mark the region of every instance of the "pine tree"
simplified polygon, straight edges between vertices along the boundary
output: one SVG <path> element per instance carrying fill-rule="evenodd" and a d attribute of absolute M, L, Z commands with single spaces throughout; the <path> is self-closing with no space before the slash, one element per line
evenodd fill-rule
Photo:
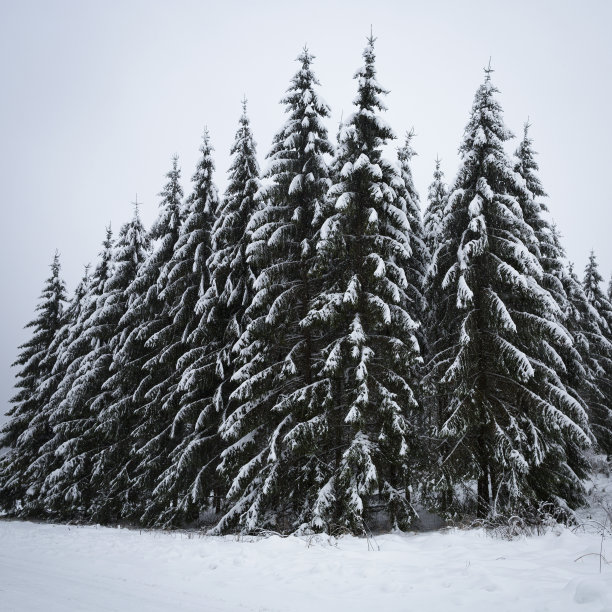
<path fill-rule="evenodd" d="M 539 168 L 535 158 L 537 154 L 533 149 L 533 141 L 529 134 L 530 123 L 524 125 L 523 137 L 514 155 L 514 170 L 525 181 L 524 187 L 515 194 L 522 211 L 524 219 L 533 231 L 533 240 L 526 246 L 537 258 L 542 268 L 542 285 L 551 295 L 559 307 L 559 319 L 572 338 L 572 345 L 562 341 L 548 341 L 544 345 L 556 373 L 570 395 L 589 414 L 589 404 L 597 394 L 593 381 L 594 374 L 592 368 L 595 364 L 585 339 L 591 337 L 596 330 L 586 312 L 585 296 L 578 285 L 575 277 L 566 265 L 564 252 L 557 229 L 545 216 L 548 210 L 542 199 L 547 197 L 537 173 Z M 586 478 L 589 468 L 585 454 L 568 438 L 566 451 L 570 468 L 581 479 Z M 563 494 L 563 498 L 572 497 L 571 485 Z"/>
<path fill-rule="evenodd" d="M 255 197 L 260 187 L 256 148 L 247 114 L 245 98 L 242 104 L 243 110 L 231 152 L 233 158 L 229 171 L 229 183 L 223 198 L 218 204 L 211 233 L 212 251 L 206 263 L 211 283 L 195 305 L 201 320 L 193 333 L 190 349 L 181 360 L 182 377 L 180 386 L 191 406 L 193 434 L 180 460 L 189 473 L 188 489 L 179 495 L 177 506 L 184 510 L 194 503 L 204 510 L 219 511 L 226 483 L 216 470 L 223 445 L 219 435 L 219 425 L 225 415 L 229 397 L 236 385 L 232 379 L 235 370 L 236 344 L 249 323 L 246 312 L 253 299 L 255 274 L 247 258 L 247 247 L 250 240 L 249 221 L 259 207 Z"/>
<path fill-rule="evenodd" d="M 201 470 L 219 450 L 213 442 L 216 432 L 215 418 L 204 422 L 198 419 L 202 407 L 211 401 L 209 381 L 200 377 L 187 378 L 183 386 L 178 384 L 187 365 L 193 357 L 192 348 L 199 353 L 205 346 L 207 321 L 197 307 L 198 301 L 203 298 L 210 284 L 207 261 L 211 254 L 211 234 L 219 201 L 217 190 L 213 180 L 214 164 L 208 131 L 205 129 L 201 150 L 202 155 L 193 178 L 194 187 L 187 203 L 187 217 L 183 225 L 171 259 L 167 266 L 167 283 L 160 297 L 170 305 L 170 322 L 162 332 L 167 347 L 165 351 L 172 350 L 176 356 L 177 362 L 174 378 L 164 402 L 174 402 L 178 407 L 171 426 L 171 451 L 167 468 L 161 474 L 153 493 L 157 508 L 152 514 L 157 525 L 181 524 L 197 519 L 200 508 L 207 504 L 215 465 L 208 472 Z"/>
<path fill-rule="evenodd" d="M 95 386 L 90 399 L 91 409 L 96 418 L 91 422 L 86 435 L 95 442 L 92 449 L 89 474 L 91 490 L 95 493 L 87 510 L 88 518 L 100 522 L 118 521 L 122 516 L 131 516 L 132 500 L 129 496 L 131 435 L 135 422 L 135 403 L 133 399 L 133 392 L 142 376 L 143 346 L 136 344 L 128 347 L 134 351 L 129 353 L 126 343 L 133 321 L 129 314 L 130 298 L 129 291 L 140 267 L 149 254 L 150 240 L 141 222 L 136 202 L 133 218 L 121 228 L 112 253 L 113 271 L 104 286 L 96 319 L 97 328 L 103 332 L 104 342 L 99 345 L 92 368 L 96 373 Z M 121 347 L 124 351 L 121 356 L 126 360 L 120 362 L 114 355 Z"/>
<path fill-rule="evenodd" d="M 53 429 L 54 436 L 45 447 L 38 463 L 41 486 L 41 503 L 57 515 L 66 518 L 84 518 L 93 492 L 89 484 L 90 467 L 88 453 L 91 443 L 87 438 L 86 433 L 95 417 L 90 411 L 91 385 L 96 372 L 92 370 L 92 357 L 100 345 L 101 339 L 96 327 L 96 319 L 100 298 L 104 291 L 104 285 L 112 273 L 112 254 L 113 246 L 112 233 L 109 226 L 100 254 L 100 259 L 89 282 L 77 317 L 69 330 L 67 341 L 58 357 L 58 364 L 62 372 L 62 379 L 48 403 L 48 419 Z"/>
<path fill-rule="evenodd" d="M 441 463 L 443 475 L 449 483 L 477 478 L 478 515 L 483 516 L 488 513 L 521 506 L 534 507 L 541 501 L 573 506 L 580 502 L 582 487 L 578 477 L 568 466 L 567 450 L 569 441 L 581 448 L 590 445 L 587 417 L 581 405 L 566 389 L 557 373 L 558 363 L 551 346 L 559 344 L 571 349 L 572 339 L 560 323 L 561 313 L 557 303 L 543 285 L 543 268 L 528 246 L 538 241 L 515 196 L 525 190 L 502 146 L 512 135 L 504 125 L 488 68 L 484 82 L 478 89 L 460 150 L 462 162 L 446 207 L 440 246 L 434 259 L 434 291 L 440 291 L 437 324 L 442 330 L 432 358 L 432 370 L 441 394 L 448 396 L 439 433 L 447 444 Z M 569 490 L 573 496 L 562 497 Z"/>
<path fill-rule="evenodd" d="M 269 155 L 269 171 L 264 175 L 271 183 L 259 196 L 264 206 L 251 217 L 248 229 L 252 239 L 248 247 L 249 263 L 260 272 L 254 284 L 254 300 L 246 312 L 250 322 L 238 345 L 241 350 L 237 358 L 240 367 L 233 378 L 240 384 L 231 397 L 230 410 L 220 429 L 230 446 L 223 453 L 222 471 L 231 481 L 226 512 L 216 530 L 222 531 L 236 524 L 245 531 L 272 526 L 294 529 L 304 522 L 316 491 L 319 461 L 311 419 L 325 401 L 325 386 L 314 380 L 315 360 L 319 359 L 316 335 L 305 321 L 314 298 L 321 291 L 321 282 L 314 272 L 317 235 L 330 182 L 325 156 L 334 153 L 323 120 L 329 116 L 329 108 L 317 95 L 318 82 L 312 70 L 313 55 L 305 48 L 297 59 L 301 64 L 282 100 L 289 118 L 275 137 Z"/>
<path fill-rule="evenodd" d="M 19 347 L 21 351 L 13 366 L 21 368 L 17 375 L 17 392 L 11 400 L 13 406 L 8 413 L 10 419 L 3 428 L 0 447 L 6 446 L 10 449 L 0 462 L 0 505 L 11 513 L 38 514 L 44 510 L 35 503 L 38 483 L 29 469 L 38 457 L 40 447 L 51 437 L 52 433 L 43 406 L 40 402 L 40 387 L 51 374 L 52 364 L 48 353 L 55 335 L 62 323 L 66 292 L 65 285 L 60 276 L 59 255 L 56 251 L 51 267 L 51 275 L 45 282 L 37 309 L 38 315 L 25 326 L 33 331 L 31 338 Z"/>
<path fill-rule="evenodd" d="M 605 294 L 601 287 L 603 279 L 599 271 L 595 253 L 591 251 L 584 275 L 583 286 L 587 302 L 590 307 L 583 316 L 583 320 L 591 323 L 590 328 L 583 324 L 582 329 L 591 333 L 586 336 L 588 354 L 594 362 L 591 368 L 595 390 L 590 389 L 589 400 L 591 426 L 600 448 L 609 455 L 612 454 L 612 304 Z"/>
<path fill-rule="evenodd" d="M 394 165 L 382 157 L 382 148 L 394 134 L 378 114 L 385 109 L 382 97 L 385 91 L 376 80 L 374 40 L 371 36 L 363 54 L 364 66 L 357 71 L 358 93 L 355 102 L 356 110 L 344 125 L 335 164 L 338 181 L 329 191 L 333 206 L 323 224 L 318 245 L 319 269 L 323 279 L 323 291 L 317 297 L 304 321 L 322 333 L 322 362 L 315 379 L 323 385 L 318 413 L 312 415 L 303 431 L 316 445 L 319 462 L 317 484 L 307 516 L 311 527 L 321 529 L 341 525 L 362 534 L 371 514 L 381 509 L 387 512 L 393 525 L 406 526 L 414 514 L 409 499 L 411 470 L 416 444 L 413 417 L 416 406 L 413 390 L 415 365 L 420 358 L 414 331 L 417 326 L 408 313 L 409 302 L 406 271 L 410 269 L 411 244 L 406 200 L 398 194 L 406 187 Z"/>
<path fill-rule="evenodd" d="M 421 385 L 423 390 L 423 409 L 426 421 L 423 447 L 428 465 L 435 465 L 440 453 L 444 448 L 444 443 L 436 439 L 435 430 L 440 427 L 447 398 L 441 396 L 440 391 L 431 381 L 429 361 L 445 332 L 439 326 L 444 308 L 441 292 L 432 280 L 435 276 L 435 270 L 432 266 L 439 245 L 444 219 L 444 213 L 448 198 L 448 187 L 444 180 L 444 174 L 441 168 L 441 160 L 437 157 L 432 181 L 428 189 L 428 203 L 423 220 L 425 242 L 429 259 L 423 282 L 423 289 L 427 306 L 422 320 L 427 340 L 424 350 L 425 363 Z M 451 494 L 452 486 L 447 480 L 443 479 L 433 488 L 440 491 L 447 497 Z M 424 476 L 423 480 L 425 500 L 431 495 L 431 482 Z M 443 511 L 449 505 L 450 499 L 445 498 L 440 505 Z"/>
<path fill-rule="evenodd" d="M 39 394 L 40 404 L 45 412 L 45 418 L 48 422 L 53 414 L 56 407 L 57 393 L 67 373 L 67 369 L 70 364 L 64 360 L 66 350 L 73 338 L 73 329 L 80 317 L 88 298 L 89 288 L 91 283 L 90 264 L 84 266 L 84 274 L 77 286 L 67 308 L 63 311 L 60 328 L 55 334 L 48 352 L 51 373 L 42 383 L 39 388 Z M 37 500 L 39 504 L 49 510 L 51 505 L 46 498 L 45 480 L 52 471 L 56 462 L 55 452 L 62 442 L 62 435 L 52 429 L 52 436 L 40 447 L 36 461 L 40 477 L 38 481 L 42 482 Z"/>
<path fill-rule="evenodd" d="M 420 322 L 424 320 L 426 309 L 424 294 L 424 288 L 425 276 L 430 257 L 425 241 L 425 234 L 420 206 L 420 198 L 414 186 L 411 165 L 411 160 L 416 154 L 411 143 L 414 136 L 414 129 L 406 133 L 404 145 L 398 151 L 399 171 L 405 187 L 400 185 L 397 190 L 399 197 L 403 199 L 409 225 L 410 257 L 407 270 L 405 270 L 408 284 L 406 291 L 409 300 L 408 311 L 413 320 Z M 424 350 L 426 342 L 424 325 L 415 332 L 422 350 Z"/>
<path fill-rule="evenodd" d="M 149 523 L 155 521 L 156 503 L 152 492 L 159 476 L 168 464 L 171 447 L 170 437 L 173 419 L 178 409 L 177 396 L 171 392 L 177 381 L 176 373 L 177 347 L 173 335 L 171 303 L 164 298 L 164 293 L 169 284 L 168 265 L 173 256 L 180 236 L 181 226 L 186 216 L 177 157 L 172 159 L 172 167 L 166 176 L 168 180 L 161 193 L 160 212 L 149 233 L 149 238 L 156 246 L 139 268 L 136 277 L 128 288 L 129 308 L 120 323 L 130 328 L 118 345 L 114 354 L 115 368 L 128 367 L 134 371 L 133 387 L 130 391 L 134 402 L 134 423 L 130 467 L 130 477 L 128 497 L 135 505 L 125 504 L 126 517 Z"/>
<path fill-rule="evenodd" d="M 439 240 L 438 239 L 442 226 L 444 215 L 444 209 L 446 205 L 448 196 L 448 188 L 443 179 L 444 174 L 441 168 L 441 160 L 437 158 L 432 182 L 429 187 L 428 194 L 428 205 L 424 214 L 424 227 L 425 241 L 431 258 L 437 249 Z"/>

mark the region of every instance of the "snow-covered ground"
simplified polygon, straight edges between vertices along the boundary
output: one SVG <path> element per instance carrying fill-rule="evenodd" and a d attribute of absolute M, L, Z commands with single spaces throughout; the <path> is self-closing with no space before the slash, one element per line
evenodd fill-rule
<path fill-rule="evenodd" d="M 478 530 L 433 532 L 411 535 L 385 535 L 376 537 L 374 551 L 368 540 L 350 537 L 330 541 L 327 537 L 244 539 L 207 537 L 190 534 L 44 524 L 0 520 L 0 611 L 108 611 L 263 611 L 355 612 L 418 611 L 433 612 L 451 610 L 479 611 L 564 612 L 569 610 L 612 612 L 612 565 L 604 564 L 600 574 L 599 554 L 601 539 L 597 534 L 560 529 L 555 533 L 507 541 L 493 538 Z M 604 541 L 604 551 L 612 558 L 612 540 Z"/>

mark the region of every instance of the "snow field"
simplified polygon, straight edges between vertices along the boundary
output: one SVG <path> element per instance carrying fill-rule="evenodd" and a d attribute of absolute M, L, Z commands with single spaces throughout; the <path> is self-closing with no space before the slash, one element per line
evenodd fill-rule
<path fill-rule="evenodd" d="M 604 564 L 600 575 L 598 554 L 601 540 L 597 534 L 566 531 L 510 541 L 493 539 L 480 530 L 431 532 L 413 535 L 387 534 L 375 538 L 379 550 L 369 550 L 368 540 L 351 537 L 331 540 L 324 536 L 312 538 L 262 538 L 204 537 L 196 533 L 164 532 L 0 521 L 0 608 L 3 612 L 106 611 L 183 611 L 221 612 L 236 611 L 279 612 L 405 611 L 434 612 L 446 610 L 543 612 L 589 611 L 612 612 L 612 565 Z M 612 553 L 612 541 L 606 540 L 603 547 Z"/>

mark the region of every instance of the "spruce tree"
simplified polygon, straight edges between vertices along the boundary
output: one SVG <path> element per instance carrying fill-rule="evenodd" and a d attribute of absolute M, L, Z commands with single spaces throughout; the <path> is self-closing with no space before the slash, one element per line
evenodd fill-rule
<path fill-rule="evenodd" d="M 104 291 L 104 285 L 112 273 L 112 251 L 113 247 L 112 232 L 108 227 L 99 260 L 88 284 L 87 291 L 82 300 L 78 315 L 70 329 L 67 341 L 58 357 L 58 365 L 62 371 L 62 379 L 48 404 L 49 422 L 53 428 L 54 436 L 45 447 L 39 463 L 39 477 L 43 484 L 41 488 L 41 502 L 58 517 L 85 519 L 92 492 L 89 482 L 90 468 L 88 453 L 90 446 L 86 433 L 95 417 L 91 412 L 89 402 L 92 393 L 91 384 L 95 374 L 92 368 L 92 358 L 100 344 L 100 338 L 96 328 L 96 320 L 100 298 Z"/>
<path fill-rule="evenodd" d="M 132 221 L 122 227 L 116 244 L 111 244 L 109 235 L 102 255 L 101 268 L 97 275 L 104 279 L 99 284 L 94 283 L 95 296 L 81 334 L 89 340 L 91 348 L 82 360 L 65 405 L 60 408 L 69 408 L 71 415 L 81 413 L 82 417 L 78 422 L 77 434 L 69 444 L 70 452 L 62 452 L 62 463 L 57 472 L 50 474 L 46 483 L 52 498 L 59 494 L 79 502 L 78 506 L 64 506 L 70 517 L 80 517 L 105 522 L 109 518 L 100 508 L 108 497 L 108 482 L 114 466 L 100 464 L 100 453 L 109 425 L 109 416 L 105 409 L 109 403 L 111 395 L 103 386 L 110 376 L 110 368 L 112 361 L 112 342 L 119 321 L 125 310 L 123 295 L 128 280 L 134 279 L 136 267 L 143 259 L 145 251 L 143 229 L 136 209 Z M 59 414 L 55 430 L 65 435 L 67 425 Z"/>
<path fill-rule="evenodd" d="M 171 426 L 171 450 L 167 467 L 160 475 L 153 494 L 157 508 L 151 514 L 158 525 L 180 524 L 197 519 L 200 508 L 206 507 L 215 476 L 213 465 L 207 471 L 202 469 L 218 451 L 214 442 L 217 425 L 214 418 L 206 421 L 199 420 L 200 411 L 210 400 L 210 380 L 205 377 L 188 377 L 182 385 L 178 384 L 186 368 L 194 356 L 192 349 L 198 354 L 205 349 L 207 324 L 205 316 L 197 308 L 199 300 L 203 298 L 210 284 L 207 261 L 211 254 L 211 234 L 219 202 L 217 190 L 213 180 L 214 164 L 208 131 L 205 130 L 200 150 L 202 155 L 193 178 L 193 191 L 187 202 L 187 217 L 181 228 L 172 258 L 167 265 L 167 283 L 160 297 L 170 305 L 170 318 L 167 326 L 161 333 L 165 339 L 165 352 L 173 351 L 177 364 L 172 383 L 162 401 L 174 403 L 177 407 Z"/>
<path fill-rule="evenodd" d="M 39 482 L 30 468 L 39 456 L 39 449 L 53 436 L 44 407 L 41 403 L 40 387 L 51 374 L 52 366 L 49 351 L 55 335 L 62 324 L 66 297 L 65 283 L 60 276 L 60 255 L 56 252 L 51 265 L 51 274 L 44 284 L 36 317 L 25 326 L 33 331 L 31 338 L 19 347 L 21 351 L 13 366 L 20 368 L 16 385 L 17 392 L 11 400 L 13 406 L 7 413 L 10 419 L 3 427 L 0 447 L 6 446 L 10 449 L 0 462 L 0 503 L 9 513 L 38 514 L 44 510 L 37 503 L 37 497 Z"/>
<path fill-rule="evenodd" d="M 180 236 L 181 226 L 186 216 L 177 157 L 173 156 L 171 169 L 166 176 L 168 180 L 160 195 L 160 212 L 149 233 L 149 238 L 156 246 L 139 268 L 136 277 L 127 290 L 129 307 L 121 322 L 129 327 L 129 331 L 119 344 L 114 355 L 116 369 L 125 366 L 135 370 L 131 395 L 135 404 L 130 467 L 129 498 L 135 506 L 125 505 L 126 510 L 131 516 L 145 523 L 154 522 L 157 505 L 152 493 L 159 475 L 167 467 L 171 444 L 170 437 L 172 422 L 178 408 L 176 395 L 171 392 L 177 383 L 176 370 L 177 351 L 172 325 L 171 303 L 164 298 L 164 292 L 168 286 L 168 264 L 172 258 Z"/>
<path fill-rule="evenodd" d="M 574 277 L 567 267 L 564 252 L 557 229 L 546 217 L 548 209 L 542 198 L 547 197 L 538 175 L 538 166 L 532 140 L 529 134 L 530 123 L 524 124 L 523 137 L 514 155 L 514 170 L 524 181 L 524 186 L 515 194 L 522 211 L 524 219 L 533 231 L 533 238 L 526 246 L 537 258 L 542 268 L 542 285 L 555 300 L 559 308 L 558 318 L 572 338 L 572 345 L 562 341 L 548 340 L 542 344 L 550 359 L 552 367 L 570 395 L 590 415 L 589 405 L 597 395 L 593 382 L 593 357 L 584 342 L 587 336 L 593 337 L 593 323 L 586 314 L 584 296 Z M 587 476 L 589 467 L 585 455 L 570 438 L 565 445 L 570 468 L 581 480 Z M 568 482 L 568 490 L 564 491 L 562 497 L 572 497 L 572 485 Z"/>
<path fill-rule="evenodd" d="M 443 179 L 444 174 L 441 168 L 441 160 L 436 158 L 433 180 L 428 189 L 428 204 L 424 214 L 424 227 L 425 241 L 430 255 L 432 258 L 438 246 L 438 237 L 441 231 L 444 215 L 444 209 L 446 205 L 448 196 L 448 188 Z"/>
<path fill-rule="evenodd" d="M 583 324 L 582 328 L 591 332 L 587 337 L 589 356 L 596 361 L 592 368 L 593 380 L 596 390 L 590 389 L 590 411 L 591 427 L 601 449 L 608 455 L 612 454 L 612 304 L 601 287 L 603 279 L 599 271 L 595 253 L 591 251 L 584 275 L 583 283 L 584 293 L 590 308 L 583 319 L 587 321 L 593 320 L 590 330 Z"/>
<path fill-rule="evenodd" d="M 567 448 L 570 442 L 582 449 L 590 443 L 587 417 L 581 405 L 566 389 L 557 372 L 557 360 L 549 347 L 559 343 L 570 349 L 573 340 L 560 322 L 560 307 L 543 285 L 543 267 L 528 246 L 537 240 L 515 196 L 525 188 L 504 151 L 503 144 L 512 136 L 504 125 L 488 68 L 484 83 L 478 88 L 460 151 L 462 162 L 446 207 L 440 244 L 433 263 L 435 291 L 440 292 L 436 323 L 441 330 L 432 361 L 432 371 L 440 393 L 447 397 L 439 433 L 445 443 L 441 477 L 451 483 L 477 479 L 478 516 L 516 507 L 535 507 L 544 500 L 565 507 L 580 503 L 582 487 L 578 477 L 568 466 Z"/>
<path fill-rule="evenodd" d="M 45 418 L 49 421 L 53 414 L 56 407 L 57 392 L 61 385 L 67 373 L 67 368 L 70 364 L 63 359 L 67 348 L 73 339 L 73 330 L 87 301 L 89 289 L 91 283 L 90 264 L 86 264 L 84 274 L 77 286 L 67 308 L 64 309 L 61 326 L 55 334 L 48 352 L 52 365 L 50 374 L 40 386 L 39 391 L 40 402 L 46 414 Z M 46 498 L 45 480 L 55 467 L 57 461 L 55 452 L 62 442 L 62 436 L 52 428 L 52 436 L 40 447 L 36 463 L 38 465 L 39 481 L 42 482 L 37 501 L 47 509 L 51 509 L 51 505 Z"/>
<path fill-rule="evenodd" d="M 317 427 L 312 421 L 325 401 L 326 387 L 313 377 L 320 358 L 317 335 L 306 321 L 313 299 L 321 292 L 321 280 L 315 273 L 316 239 L 330 182 L 325 156 L 334 153 L 323 122 L 330 110 L 317 93 L 319 83 L 312 69 L 313 55 L 305 48 L 297 59 L 300 65 L 283 99 L 289 119 L 275 136 L 269 155 L 269 169 L 264 176 L 271 183 L 259 196 L 264 206 L 251 217 L 248 229 L 252 239 L 248 247 L 249 263 L 260 272 L 254 284 L 254 298 L 246 313 L 250 321 L 239 342 L 238 369 L 233 379 L 240 384 L 231 397 L 230 409 L 220 429 L 230 446 L 224 451 L 221 468 L 231 481 L 226 512 L 216 529 L 224 530 L 237 524 L 244 531 L 273 526 L 293 530 L 308 519 L 317 485 L 319 460 L 316 435 Z"/>
<path fill-rule="evenodd" d="M 414 514 L 409 497 L 412 467 L 417 446 L 413 415 L 417 407 L 413 391 L 415 366 L 420 359 L 415 332 L 417 324 L 410 316 L 407 273 L 410 269 L 411 248 L 407 204 L 400 191 L 406 187 L 395 166 L 383 157 L 382 148 L 394 134 L 378 113 L 386 109 L 381 98 L 385 91 L 376 80 L 374 40 L 371 36 L 363 53 L 364 65 L 355 74 L 358 84 L 355 111 L 344 124 L 335 164 L 337 181 L 330 190 L 332 207 L 322 226 L 318 244 L 318 268 L 323 280 L 323 291 L 316 298 L 304 322 L 321 332 L 322 349 L 316 379 L 323 385 L 318 413 L 312 414 L 304 430 L 316 446 L 319 462 L 316 486 L 307 516 L 312 529 L 326 529 L 341 526 L 362 534 L 372 513 L 384 510 L 394 525 L 405 527 Z"/>
<path fill-rule="evenodd" d="M 414 129 L 406 133 L 404 145 L 398 149 L 398 158 L 401 177 L 404 185 L 400 184 L 397 190 L 398 196 L 405 200 L 405 208 L 409 225 L 410 257 L 406 274 L 408 285 L 406 291 L 409 301 L 408 311 L 412 319 L 420 323 L 424 319 L 426 308 L 424 293 L 425 276 L 430 257 L 425 241 L 425 234 L 420 206 L 420 199 L 414 185 L 411 166 L 411 160 L 416 154 L 412 146 L 412 140 L 414 136 Z M 426 342 L 424 326 L 420 326 L 416 333 L 421 349 L 424 350 Z"/>
<path fill-rule="evenodd" d="M 92 520 L 103 522 L 116 521 L 123 517 L 133 519 L 137 500 L 130 489 L 132 463 L 131 459 L 132 433 L 135 426 L 136 406 L 134 392 L 142 378 L 142 364 L 145 358 L 145 349 L 134 331 L 139 319 L 132 310 L 138 294 L 131 293 L 132 285 L 142 264 L 150 254 L 150 239 L 142 224 L 136 204 L 132 220 L 121 228 L 118 239 L 113 250 L 113 272 L 104 287 L 99 318 L 108 328 L 111 333 L 95 363 L 102 370 L 100 378 L 101 386 L 91 403 L 97 418 L 92 424 L 89 435 L 94 438 L 96 443 L 92 453 L 90 476 L 92 490 L 96 492 L 91 501 L 88 513 Z"/>
<path fill-rule="evenodd" d="M 232 162 L 229 171 L 229 183 L 223 198 L 218 204 L 211 233 L 211 253 L 206 263 L 210 284 L 195 306 L 201 319 L 192 335 L 193 339 L 190 348 L 181 361 L 182 377 L 180 386 L 191 405 L 193 432 L 181 460 L 188 470 L 189 478 L 187 492 L 192 502 L 183 494 L 177 501 L 178 507 L 185 508 L 191 503 L 196 503 L 204 510 L 219 511 L 226 487 L 224 480 L 217 471 L 223 446 L 219 433 L 219 426 L 226 414 L 229 397 L 237 384 L 232 380 L 235 370 L 237 348 L 236 344 L 248 325 L 247 310 L 253 299 L 255 274 L 247 258 L 247 248 L 250 240 L 249 221 L 259 207 L 256 197 L 260 184 L 256 148 L 247 114 L 246 99 L 242 103 L 243 111 L 231 150 Z"/>

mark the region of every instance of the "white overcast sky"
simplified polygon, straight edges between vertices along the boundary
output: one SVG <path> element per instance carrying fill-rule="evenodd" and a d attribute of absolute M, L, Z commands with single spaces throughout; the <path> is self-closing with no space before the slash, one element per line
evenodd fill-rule
<path fill-rule="evenodd" d="M 399 136 L 414 125 L 417 154 L 413 164 L 416 185 L 424 201 L 436 155 L 440 155 L 449 182 L 458 168 L 457 150 L 475 92 L 490 56 L 507 125 L 518 135 L 528 116 L 552 216 L 561 230 L 568 255 L 581 275 L 590 249 L 595 248 L 607 284 L 612 269 L 610 172 L 612 161 L 610 108 L 612 55 L 612 1 L 384 1 L 232 2 L 128 0 L 62 1 L 0 0 L 0 175 L 2 216 L 1 267 L 0 421 L 12 389 L 17 345 L 29 336 L 23 325 L 30 320 L 55 248 L 61 251 L 64 277 L 72 291 L 86 262 L 94 262 L 108 222 L 116 229 L 132 214 L 131 204 L 137 191 L 147 227 L 157 214 L 158 196 L 173 153 L 179 154 L 186 194 L 196 161 L 202 130 L 207 124 L 216 150 L 217 184 L 223 189 L 243 94 L 249 98 L 249 111 L 262 165 L 273 135 L 285 120 L 279 101 L 297 67 L 294 60 L 306 42 L 316 57 L 314 68 L 322 84 L 321 93 L 333 109 L 329 131 L 333 137 L 342 112 L 349 114 L 356 87 L 353 77 L 371 25 L 375 34 L 379 81 L 390 90 L 386 118 Z"/>

